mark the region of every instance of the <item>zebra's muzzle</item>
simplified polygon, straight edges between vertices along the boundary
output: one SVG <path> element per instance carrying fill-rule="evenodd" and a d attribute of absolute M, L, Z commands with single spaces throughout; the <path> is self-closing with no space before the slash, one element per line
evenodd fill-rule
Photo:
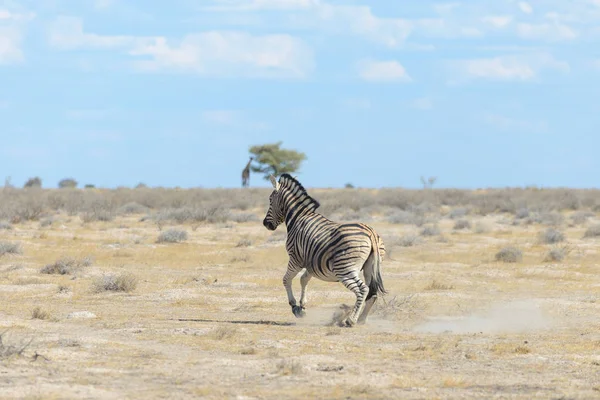
<path fill-rule="evenodd" d="M 266 219 L 263 220 L 263 225 L 269 230 L 274 231 L 276 228 L 276 226 L 271 222 Z"/>

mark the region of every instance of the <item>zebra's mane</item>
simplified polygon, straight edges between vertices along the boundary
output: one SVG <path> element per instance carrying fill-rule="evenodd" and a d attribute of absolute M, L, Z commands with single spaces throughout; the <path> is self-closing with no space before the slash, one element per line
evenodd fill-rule
<path fill-rule="evenodd" d="M 320 203 L 315 199 L 308 194 L 306 190 L 300 182 L 296 179 L 287 173 L 285 173 L 280 176 L 279 182 L 282 188 L 289 189 L 287 190 L 293 191 L 298 190 L 302 194 L 309 198 L 313 202 L 315 211 L 319 206 L 320 208 Z"/>

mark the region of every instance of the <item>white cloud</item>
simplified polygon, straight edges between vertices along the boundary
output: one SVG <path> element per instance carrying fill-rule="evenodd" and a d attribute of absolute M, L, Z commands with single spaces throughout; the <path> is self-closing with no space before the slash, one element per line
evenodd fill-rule
<path fill-rule="evenodd" d="M 83 21 L 79 17 L 60 16 L 50 24 L 48 40 L 51 46 L 64 50 L 70 50 L 82 48 L 102 48 L 106 49 L 119 48 L 124 48 L 142 45 L 156 40 L 158 38 L 145 37 L 101 35 L 84 32 L 83 25 Z"/>
<path fill-rule="evenodd" d="M 14 64 L 21 63 L 24 59 L 24 54 L 21 47 L 22 43 L 24 25 L 29 21 L 35 18 L 35 14 L 30 12 L 16 13 L 7 9 L 0 8 L 0 65 Z"/>
<path fill-rule="evenodd" d="M 297 10 L 303 13 L 288 16 L 289 25 L 313 28 L 336 34 L 347 34 L 365 37 L 372 41 L 390 47 L 398 47 L 406 40 L 412 29 L 412 23 L 405 19 L 376 17 L 369 6 L 332 4 L 319 0 L 219 0 L 212 2 L 218 4 L 214 6 L 203 7 L 202 10 L 207 11 L 239 12 L 273 10 L 286 11 Z"/>
<path fill-rule="evenodd" d="M 505 81 L 528 81 L 537 77 L 542 69 L 554 69 L 564 72 L 568 72 L 570 68 L 568 63 L 555 60 L 550 54 L 541 53 L 539 54 L 527 54 L 478 59 L 464 60 L 457 63 L 459 75 L 464 79 L 481 79 Z"/>
<path fill-rule="evenodd" d="M 386 61 L 360 60 L 357 65 L 360 77 L 364 80 L 371 82 L 407 82 L 412 80 L 404 68 L 398 61 Z"/>
<path fill-rule="evenodd" d="M 269 10 L 291 10 L 304 9 L 319 5 L 320 1 L 318 0 L 242 0 L 217 0 L 213 2 L 217 4 L 217 5 L 205 7 L 206 10 L 219 11 L 246 11 Z"/>
<path fill-rule="evenodd" d="M 533 12 L 533 8 L 529 3 L 525 2 L 521 1 L 523 2 L 519 2 L 518 5 L 520 9 L 523 13 L 530 14 Z"/>
<path fill-rule="evenodd" d="M 24 55 L 21 49 L 21 33 L 17 28 L 9 27 L 0 27 L 0 65 L 21 63 L 24 59 Z"/>
<path fill-rule="evenodd" d="M 564 40 L 571 40 L 577 38 L 578 34 L 568 26 L 557 22 L 553 23 L 532 24 L 522 23 L 517 25 L 517 34 L 524 39 L 545 40 L 551 41 Z"/>
<path fill-rule="evenodd" d="M 84 32 L 82 19 L 70 17 L 60 17 L 51 25 L 49 39 L 51 45 L 62 50 L 71 50 L 83 48 L 110 49 L 120 49 L 131 56 L 144 58 L 133 61 L 133 66 L 138 70 L 149 72 L 171 71 L 186 72 L 215 76 L 278 77 L 299 78 L 307 76 L 314 68 L 313 53 L 309 46 L 302 41 L 289 35 L 271 35 L 255 36 L 248 33 L 213 31 L 187 35 L 176 44 L 164 37 L 119 36 L 101 35 Z"/>
<path fill-rule="evenodd" d="M 130 51 L 130 55 L 141 56 L 149 56 L 151 60 L 143 60 L 136 62 L 137 68 L 147 71 L 155 71 L 168 70 L 199 73 L 205 75 L 215 75 L 238 76 L 303 78 L 311 73 L 314 67 L 312 50 L 302 41 L 289 35 L 274 35 L 254 36 L 250 34 L 241 32 L 218 32 L 214 31 L 187 35 L 177 44 L 170 44 L 166 38 L 158 38 L 154 43 L 137 46 Z"/>
<path fill-rule="evenodd" d="M 501 28 L 505 27 L 511 23 L 514 17 L 510 16 L 503 16 L 497 15 L 499 16 L 487 16 L 482 18 L 482 21 L 487 24 L 491 25 L 496 28 Z"/>

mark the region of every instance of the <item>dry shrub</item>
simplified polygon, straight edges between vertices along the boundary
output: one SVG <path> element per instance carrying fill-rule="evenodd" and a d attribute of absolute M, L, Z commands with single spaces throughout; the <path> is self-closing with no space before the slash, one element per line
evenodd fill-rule
<path fill-rule="evenodd" d="M 82 268 L 90 266 L 93 264 L 93 259 L 89 256 L 83 258 L 79 260 L 73 258 L 67 257 L 59 259 L 55 263 L 44 266 L 40 271 L 40 273 L 47 274 L 56 274 L 63 275 L 72 274 L 76 272 Z"/>
<path fill-rule="evenodd" d="M 107 291 L 120 292 L 130 292 L 136 289 L 138 281 L 136 277 L 129 273 L 122 273 L 118 275 L 104 275 L 95 279 L 92 283 L 92 292 L 98 293 Z"/>
<path fill-rule="evenodd" d="M 427 225 L 420 231 L 421 236 L 436 236 L 440 234 L 441 232 L 438 226 L 436 225 Z"/>
<path fill-rule="evenodd" d="M 431 290 L 450 290 L 454 289 L 454 285 L 445 284 L 434 279 L 429 285 L 424 288 L 424 290 L 430 291 Z"/>
<path fill-rule="evenodd" d="M 236 245 L 236 247 L 248 247 L 252 245 L 252 241 L 250 239 L 244 238 L 243 237 Z"/>
<path fill-rule="evenodd" d="M 9 222 L 5 221 L 0 221 L 0 230 L 12 230 L 13 228 L 11 224 Z"/>
<path fill-rule="evenodd" d="M 558 243 L 564 241 L 565 237 L 563 233 L 553 228 L 549 228 L 542 232 L 540 233 L 539 238 L 542 243 L 549 244 L 553 244 Z"/>
<path fill-rule="evenodd" d="M 492 230 L 492 227 L 487 223 L 480 221 L 475 224 L 475 233 L 479 234 L 488 233 Z"/>
<path fill-rule="evenodd" d="M 169 229 L 169 230 L 162 232 L 159 236 L 157 240 L 158 243 L 179 243 L 188 240 L 188 234 L 186 231 L 178 229 Z"/>
<path fill-rule="evenodd" d="M 456 230 L 470 229 L 471 228 L 471 224 L 468 220 L 462 219 L 455 221 L 455 223 L 453 229 Z"/>
<path fill-rule="evenodd" d="M 8 331 L 0 332 L 0 360 L 9 358 L 13 356 L 20 356 L 29 345 L 33 339 L 24 345 L 14 346 L 16 345 L 10 345 L 5 343 L 5 336 Z"/>
<path fill-rule="evenodd" d="M 236 328 L 232 326 L 227 326 L 223 325 L 215 329 L 212 333 L 212 337 L 217 340 L 229 339 L 233 337 L 238 333 L 237 328 Z"/>
<path fill-rule="evenodd" d="M 592 226 L 591 226 L 586 230 L 584 234 L 584 238 L 600 237 L 600 225 L 594 225 Z"/>
<path fill-rule="evenodd" d="M 558 262 L 563 261 L 570 251 L 570 249 L 565 246 L 563 247 L 555 247 L 551 249 L 545 254 L 543 262 Z"/>
<path fill-rule="evenodd" d="M 277 364 L 277 370 L 280 374 L 285 375 L 296 375 L 302 372 L 302 366 L 299 361 L 292 359 L 281 359 Z"/>
<path fill-rule="evenodd" d="M 45 310 L 38 306 L 37 306 L 32 310 L 31 315 L 32 319 L 35 319 L 46 320 L 50 318 L 50 314 Z"/>
<path fill-rule="evenodd" d="M 461 208 L 456 208 L 451 211 L 448 215 L 449 218 L 454 219 L 461 218 L 465 216 L 469 213 L 469 210 L 463 207 L 459 207 Z"/>
<path fill-rule="evenodd" d="M 522 251 L 514 246 L 510 246 L 502 249 L 496 253 L 495 257 L 496 261 L 499 261 L 507 263 L 514 263 L 522 261 Z"/>
<path fill-rule="evenodd" d="M 4 241 L 0 241 L 0 256 L 2 256 L 8 254 L 22 254 L 22 251 L 21 244 L 17 242 L 17 243 L 10 242 Z"/>
<path fill-rule="evenodd" d="M 396 240 L 392 241 L 391 245 L 394 246 L 407 247 L 411 247 L 416 245 L 420 243 L 421 239 L 416 235 L 412 234 L 408 234 L 401 237 Z"/>
<path fill-rule="evenodd" d="M 571 220 L 574 225 L 582 225 L 586 223 L 588 219 L 595 216 L 595 213 L 588 211 L 577 211 L 570 216 Z"/>

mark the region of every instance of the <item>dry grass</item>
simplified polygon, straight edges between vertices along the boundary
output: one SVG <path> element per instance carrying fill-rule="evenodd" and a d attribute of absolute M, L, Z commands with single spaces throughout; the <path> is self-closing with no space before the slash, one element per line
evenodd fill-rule
<path fill-rule="evenodd" d="M 522 261 L 523 256 L 521 250 L 513 246 L 510 246 L 503 248 L 495 254 L 495 260 L 507 263 L 514 263 Z"/>
<path fill-rule="evenodd" d="M 6 241 L 0 241 L 0 257 L 9 254 L 22 254 L 22 251 L 21 244 L 19 243 L 10 242 Z"/>
<path fill-rule="evenodd" d="M 95 293 L 99 293 L 108 291 L 113 292 L 130 292 L 136 289 L 138 282 L 137 277 L 130 273 L 123 273 L 116 275 L 110 274 L 95 278 L 92 284 L 92 291 Z"/>
<path fill-rule="evenodd" d="M 366 325 L 340 329 L 335 322 L 349 311 L 355 297 L 340 284 L 310 280 L 305 318 L 297 319 L 292 315 L 281 280 L 286 266 L 285 227 L 269 233 L 261 224 L 268 202 L 268 190 L 69 189 L 51 190 L 0 190 L 0 221 L 8 221 L 13 229 L 0 229 L 0 243 L 19 244 L 24 251 L 0 256 L 0 333 L 10 328 L 10 334 L 0 334 L 0 380 L 0 398 L 169 398 L 261 398 L 597 398 L 598 325 L 600 275 L 597 266 L 596 242 L 587 231 L 598 225 L 599 192 L 538 189 L 480 190 L 312 190 L 328 216 L 368 219 L 394 256 L 384 258 L 382 269 L 387 295 L 378 297 Z M 156 244 L 157 228 L 187 231 L 184 245 Z M 563 235 L 565 240 L 548 244 L 538 238 L 550 227 Z M 495 262 L 498 250 L 513 247 L 519 252 L 507 251 L 514 262 Z M 458 221 L 467 221 L 473 228 L 452 232 Z M 292 283 L 297 301 L 300 296 L 299 277 Z M 421 230 L 435 227 L 434 236 L 420 236 Z M 573 372 L 574 379 L 565 379 L 565 368 Z M 85 212 L 97 216 L 84 223 Z M 103 220 L 104 211 L 115 218 Z M 38 274 L 44 268 L 53 273 Z"/>
<path fill-rule="evenodd" d="M 45 310 L 38 306 L 32 310 L 31 314 L 31 318 L 34 319 L 46 320 L 50 318 L 50 316 L 49 312 Z"/>
<path fill-rule="evenodd" d="M 188 240 L 188 234 L 186 231 L 178 229 L 170 229 L 163 232 L 162 231 L 157 240 L 158 243 L 179 243 Z"/>

